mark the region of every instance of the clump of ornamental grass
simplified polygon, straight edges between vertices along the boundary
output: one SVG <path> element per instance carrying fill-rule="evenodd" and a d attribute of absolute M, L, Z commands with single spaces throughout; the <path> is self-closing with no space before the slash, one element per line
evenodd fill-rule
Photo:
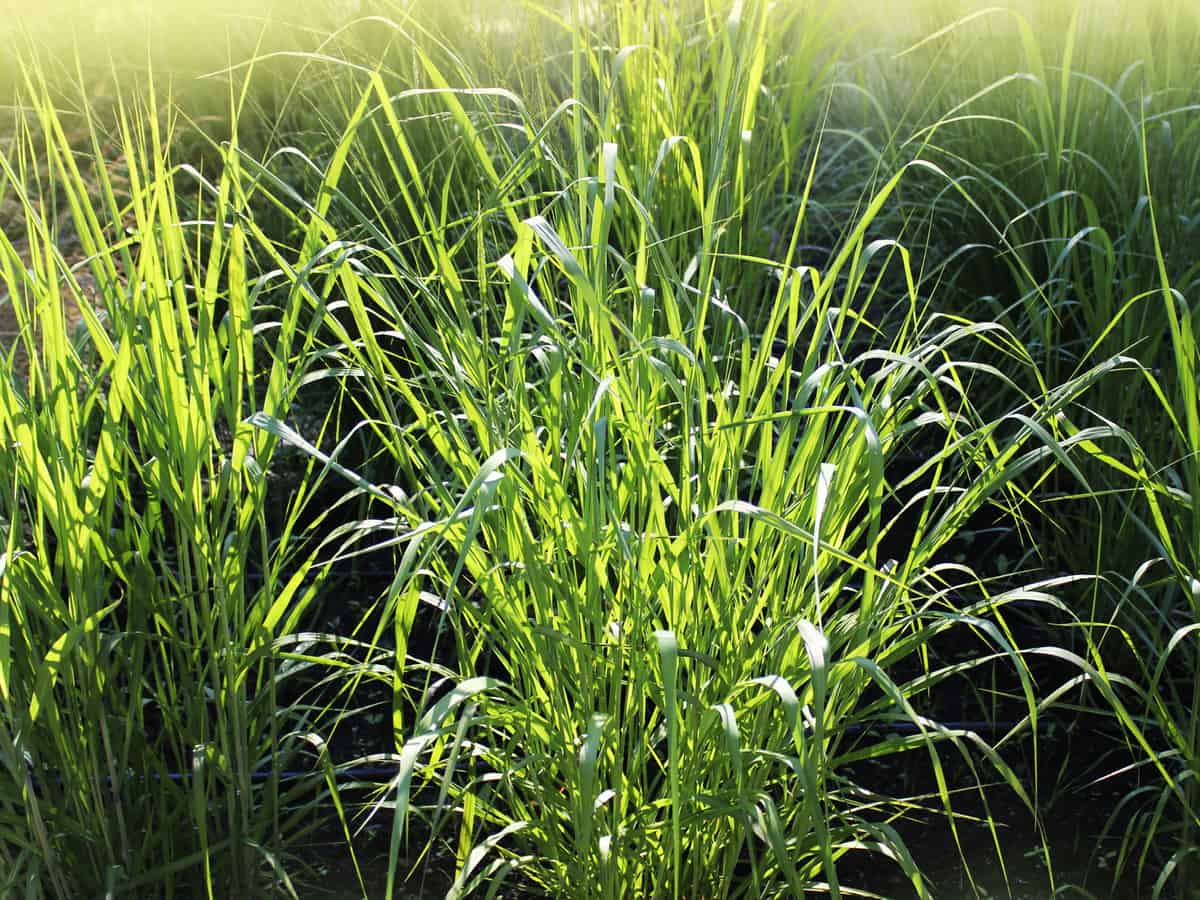
<path fill-rule="evenodd" d="M 1197 834 L 1200 827 L 1200 796 L 1197 779 L 1200 770 L 1200 660 L 1196 639 L 1200 626 L 1200 506 L 1200 401 L 1195 314 L 1171 278 L 1158 227 L 1157 197 L 1147 164 L 1143 173 L 1159 288 L 1153 296 L 1166 323 L 1168 372 L 1158 375 L 1144 369 L 1140 372 L 1157 402 L 1164 433 L 1141 440 L 1127 437 L 1128 449 L 1117 458 L 1098 453 L 1099 460 L 1138 488 L 1141 504 L 1125 503 L 1125 513 L 1138 531 L 1149 553 L 1133 572 L 1115 569 L 1108 573 L 1115 607 L 1111 619 L 1093 624 L 1089 642 L 1091 659 L 1102 673 L 1106 655 L 1099 650 L 1112 632 L 1128 649 L 1136 664 L 1128 675 L 1096 679 L 1103 686 L 1114 717 L 1137 750 L 1134 766 L 1145 773 L 1142 786 L 1129 793 L 1109 818 L 1107 829 L 1118 831 L 1122 840 L 1113 875 L 1133 869 L 1141 883 L 1151 883 L 1154 897 L 1190 895 L 1197 868 Z M 1152 454 L 1166 445 L 1172 457 L 1159 464 Z"/>
<path fill-rule="evenodd" d="M 1032 501 L 1020 485 L 1063 465 L 1077 476 L 1070 449 L 1109 431 L 1070 429 L 1067 413 L 1105 368 L 1031 395 L 997 367 L 968 361 L 983 346 L 1015 368 L 1036 368 L 1004 328 L 929 313 L 900 242 L 863 239 L 906 173 L 899 173 L 868 198 L 821 269 L 800 264 L 800 242 L 819 149 L 791 144 L 762 79 L 768 9 L 752 4 L 693 26 L 710 37 L 721 127 L 670 132 L 672 94 L 661 90 L 673 37 L 650 28 L 645 47 L 606 50 L 585 25 L 573 25 L 575 93 L 540 121 L 509 91 L 456 88 L 419 44 L 411 51 L 432 87 L 393 92 L 382 74 L 363 73 L 321 182 L 329 215 L 364 237 L 340 248 L 320 294 L 337 299 L 321 351 L 382 448 L 388 480 L 342 470 L 374 502 L 371 517 L 330 537 L 339 556 L 397 546 L 398 571 L 368 642 L 395 641 L 397 669 L 373 674 L 398 688 L 394 713 L 396 778 L 380 792 L 376 809 L 396 812 L 389 890 L 410 814 L 420 810 L 457 855 L 455 895 L 491 891 L 516 876 L 557 896 L 793 896 L 814 888 L 840 895 L 839 864 L 847 853 L 873 849 L 895 859 L 920 893 L 928 890 L 891 821 L 917 799 L 873 796 L 856 786 L 850 765 L 911 750 L 927 753 L 939 787 L 929 802 L 947 814 L 954 808 L 938 746 L 950 747 L 978 780 L 991 772 L 1034 805 L 996 749 L 972 731 L 940 725 L 926 709 L 941 688 L 1001 659 L 1011 668 L 1029 724 L 1036 726 L 1039 701 L 1005 621 L 1005 607 L 1019 599 L 1052 605 L 1048 584 L 992 593 L 966 566 L 946 564 L 938 552 L 990 501 L 1020 510 Z M 765 189 L 748 161 L 762 157 L 801 163 L 792 218 L 778 257 L 748 255 L 721 215 L 746 216 Z M 454 654 L 458 687 L 400 666 L 421 609 L 435 608 Z M 399 206 L 378 217 L 382 196 L 345 181 L 362 140 L 391 173 Z M 992 649 L 965 663 L 942 666 L 927 651 L 937 636 L 958 629 L 982 636 Z M 883 269 L 909 285 L 886 331 L 867 318 Z M 645 114 L 628 122 L 624 105 L 587 105 L 583 62 L 605 97 L 643 97 Z M 430 176 L 409 134 L 426 139 L 455 177 Z M 284 422 L 260 415 L 256 424 L 303 448 L 308 443 Z M 1010 410 L 981 416 L 974 396 L 1012 395 Z M 898 475 L 899 452 L 916 444 L 927 452 L 917 470 Z M 869 727 L 878 722 L 909 724 L 913 737 L 882 740 Z M 265 165 L 261 182 L 280 202 L 296 195 Z M 402 241 L 387 230 L 394 220 L 407 222 Z M 516 150 L 496 134 L 523 135 Z M 911 515 L 884 515 L 890 501 Z"/>
<path fill-rule="evenodd" d="M 1144 9 L 1097 4 L 945 15 L 948 26 L 918 40 L 868 82 L 878 87 L 870 111 L 883 144 L 914 148 L 951 178 L 930 180 L 905 202 L 930 222 L 938 308 L 1004 321 L 1034 357 L 1050 384 L 1072 376 L 1116 352 L 1126 357 L 1125 371 L 1101 381 L 1087 398 L 1082 420 L 1117 424 L 1123 439 L 1103 452 L 1096 446 L 1084 470 L 1095 490 L 1083 495 L 1071 483 L 1048 484 L 1051 517 L 1041 529 L 1047 557 L 1066 570 L 1094 570 L 1087 637 L 1078 646 L 1094 665 L 1146 780 L 1113 814 L 1109 826 L 1124 833 L 1115 874 L 1132 869 L 1158 895 L 1187 892 L 1196 824 L 1194 723 L 1194 502 L 1195 318 L 1185 299 L 1194 290 L 1198 269 L 1185 250 L 1195 234 L 1194 187 L 1200 133 L 1189 123 L 1199 85 L 1189 61 L 1200 38 L 1200 26 L 1192 8 L 1164 2 Z M 886 93 L 891 80 L 919 84 L 916 91 Z M 975 232 L 966 245 L 954 235 L 965 228 Z M 950 236 L 938 250 L 938 233 Z"/>
<path fill-rule="evenodd" d="M 290 842 L 313 828 L 322 750 L 316 727 L 337 717 L 325 707 L 283 703 L 298 667 L 286 665 L 287 638 L 315 596 L 320 572 L 295 529 L 318 477 L 289 490 L 272 476 L 277 440 L 245 423 L 253 410 L 281 416 L 299 387 L 313 326 L 310 309 L 296 300 L 319 261 L 304 258 L 291 267 L 266 271 L 246 219 L 251 182 L 242 174 L 236 137 L 222 151 L 226 165 L 215 183 L 172 161 L 173 107 L 153 84 L 120 93 L 112 132 L 85 118 L 83 147 L 71 139 L 36 62 L 29 60 L 12 142 L 0 161 L 0 194 L 21 207 L 21 234 L 0 238 L 0 292 L 8 296 L 17 326 L 14 346 L 28 361 L 28 375 L 0 377 L 0 524 L 0 872 L 0 893 L 34 897 L 260 895 L 267 884 L 290 886 L 283 856 Z M 116 145 L 129 173 L 122 191 L 115 190 L 101 147 Z M 78 333 L 68 333 L 66 307 L 78 310 Z M 281 780 L 290 769 L 316 774 L 298 782 Z M 83 261 L 69 265 L 63 247 L 70 243 Z"/>

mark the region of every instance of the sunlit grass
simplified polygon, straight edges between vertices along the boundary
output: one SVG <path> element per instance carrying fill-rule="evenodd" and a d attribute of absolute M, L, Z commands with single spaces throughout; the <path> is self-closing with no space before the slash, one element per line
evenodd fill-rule
<path fill-rule="evenodd" d="M 368 823 L 389 829 L 388 894 L 440 870 L 454 897 L 518 888 L 566 897 L 853 896 L 845 864 L 867 852 L 899 869 L 918 896 L 935 895 L 899 826 L 921 809 L 947 818 L 958 843 L 960 792 L 1016 795 L 1039 841 L 1041 723 L 1085 698 L 1125 736 L 1146 785 L 1111 814 L 1122 839 L 1116 867 L 1155 892 L 1184 896 L 1194 871 L 1200 720 L 1195 711 L 1200 442 L 1189 238 L 1193 232 L 1195 15 L 1167 1 L 1142 18 L 1095 5 L 980 12 L 945 3 L 889 10 L 899 24 L 846 20 L 846 10 L 803 3 L 523 3 L 492 17 L 470 2 L 220 11 L 143 9 L 108 48 L 54 41 L 32 27 L 14 38 L 13 102 L 0 161 L 0 288 L 16 326 L 4 353 L 22 367 L 0 383 L 0 697 L 0 894 L 52 896 L 296 896 L 313 870 L 302 843 L 318 829 L 341 833 L 354 863 Z M 328 575 L 358 559 L 385 560 L 389 575 L 333 630 Z M 931 793 L 866 792 L 861 776 L 904 753 L 930 770 Z M 1021 572 L 979 551 L 978 524 L 1003 531 Z M 382 714 L 361 698 L 383 696 L 389 725 L 366 747 L 346 735 Z M 1029 643 L 1017 629 L 1031 618 L 1068 624 Z M 954 723 L 963 708 L 997 731 Z"/>

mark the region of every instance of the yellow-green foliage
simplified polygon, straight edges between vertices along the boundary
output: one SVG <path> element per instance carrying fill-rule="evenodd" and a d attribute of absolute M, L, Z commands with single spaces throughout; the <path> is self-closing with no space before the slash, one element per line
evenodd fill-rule
<path fill-rule="evenodd" d="M 450 896 L 492 896 L 514 882 L 556 897 L 801 897 L 807 890 L 849 895 L 846 862 L 867 850 L 889 858 L 921 897 L 932 890 L 897 826 L 919 806 L 945 817 L 958 843 L 957 787 L 1011 791 L 1040 832 L 1039 724 L 1083 706 L 1114 723 L 1146 773 L 1146 812 L 1120 822 L 1117 867 L 1159 894 L 1189 886 L 1198 820 L 1200 538 L 1194 236 L 1200 139 L 1195 113 L 1200 22 L 1190 4 L 874 5 L 734 0 L 418 3 L 109 4 L 4 22 L 6 118 L 0 132 L 0 294 L 15 298 L 7 354 L 30 364 L 0 379 L 0 891 L 25 896 L 297 896 L 313 870 L 303 842 L 325 826 L 345 842 L 365 893 L 358 823 L 388 825 L 387 895 L 438 869 Z M 858 788 L 862 768 L 906 753 L 931 774 L 929 794 L 874 796 Z M 387 571 L 355 606 L 325 588 L 364 557 Z M 979 522 L 1003 532 L 1019 571 L 980 549 Z M 945 721 L 949 699 L 978 719 L 1007 720 L 995 733 Z M 1020 617 L 1065 625 L 1024 646 L 1013 624 Z M 369 792 L 345 783 L 365 763 L 387 772 Z"/>

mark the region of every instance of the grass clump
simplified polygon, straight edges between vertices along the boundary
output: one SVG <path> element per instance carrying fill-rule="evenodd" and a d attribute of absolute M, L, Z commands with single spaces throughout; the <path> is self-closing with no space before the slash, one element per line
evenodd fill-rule
<path fill-rule="evenodd" d="M 3 765 L 5 892 L 63 897 L 160 888 L 171 896 L 196 879 L 252 894 L 260 890 L 262 872 L 282 877 L 281 838 L 306 831 L 305 806 L 277 776 L 316 755 L 307 734 L 323 711 L 280 703 L 286 675 L 275 641 L 296 625 L 319 585 L 319 573 L 286 535 L 306 503 L 303 492 L 281 499 L 270 478 L 277 441 L 245 423 L 250 411 L 287 409 L 303 372 L 301 356 L 309 324 L 298 304 L 272 318 L 270 300 L 297 294 L 302 277 L 259 276 L 243 219 L 248 184 L 239 177 L 235 144 L 219 186 L 170 161 L 171 123 L 163 131 L 153 105 L 120 106 L 115 137 L 130 167 L 127 200 L 120 201 L 101 164 L 98 202 L 46 92 L 32 80 L 10 154 L 2 161 L 3 190 L 22 204 L 26 232 L 0 245 L 0 277 L 19 330 L 9 358 L 19 350 L 28 361 L 27 376 L 0 381 L 4 476 L 0 680 L 5 712 L 0 737 Z M 44 202 L 52 188 L 68 209 L 69 238 Z M 195 190 L 197 219 L 184 219 L 182 190 Z M 89 133 L 94 163 L 99 163 L 101 136 L 94 123 Z M 82 325 L 70 334 L 63 311 L 69 301 Z M 42 153 L 51 174 L 42 176 L 25 163 Z M 84 258 L 71 266 L 63 254 L 68 240 Z M 272 334 L 269 351 L 256 334 Z"/>

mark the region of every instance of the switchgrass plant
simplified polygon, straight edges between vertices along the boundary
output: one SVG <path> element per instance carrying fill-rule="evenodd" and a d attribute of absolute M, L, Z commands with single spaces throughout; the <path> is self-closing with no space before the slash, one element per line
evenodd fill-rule
<path fill-rule="evenodd" d="M 917 91 L 880 95 L 872 110 L 881 141 L 917 149 L 949 175 L 906 199 L 932 220 L 931 239 L 956 220 L 971 235 L 965 245 L 950 237 L 931 258 L 939 307 L 1003 320 L 1034 356 L 1052 385 L 1117 352 L 1132 363 L 1123 374 L 1105 379 L 1085 402 L 1093 421 L 1118 422 L 1124 432 L 1119 464 L 1097 448 L 1086 471 L 1095 491 L 1081 498 L 1073 485 L 1060 486 L 1051 527 L 1041 531 L 1048 554 L 1063 569 L 1100 573 L 1090 599 L 1081 598 L 1092 625 L 1084 645 L 1135 748 L 1135 767 L 1150 773 L 1148 785 L 1130 795 L 1109 823 L 1125 835 L 1116 870 L 1133 867 L 1157 895 L 1187 896 L 1195 838 L 1195 708 L 1194 497 L 1195 325 L 1189 297 L 1195 291 L 1196 267 L 1184 249 L 1195 235 L 1194 184 L 1198 143 L 1191 122 L 1197 91 L 1194 68 L 1188 64 L 1200 35 L 1194 8 L 1167 3 L 1141 7 L 1071 4 L 1016 8 L 938 10 L 941 20 L 882 68 Z"/>
<path fill-rule="evenodd" d="M 0 243 L 0 287 L 19 327 L 15 346 L 28 360 L 28 375 L 0 378 L 3 552 L 0 556 L 0 861 L 0 892 L 7 896 L 260 896 L 273 885 L 288 887 L 286 841 L 312 829 L 313 783 L 280 781 L 286 771 L 319 772 L 320 743 L 314 732 L 326 709 L 280 699 L 295 695 L 279 641 L 296 628 L 319 583 L 319 572 L 295 532 L 316 477 L 301 488 L 278 481 L 274 471 L 277 440 L 245 423 L 252 410 L 282 416 L 304 375 L 304 348 L 313 335 L 309 309 L 293 300 L 304 289 L 305 269 L 263 270 L 244 220 L 251 183 L 241 173 L 236 135 L 223 151 L 228 164 L 216 184 L 170 159 L 174 122 L 170 101 L 151 83 L 120 94 L 113 133 L 88 120 L 86 147 L 73 146 L 36 64 L 29 62 L 11 147 L 0 161 L 0 192 L 21 204 L 24 232 Z M 128 170 L 128 187 L 118 198 L 100 148 L 109 138 L 117 143 Z M 78 309 L 83 325 L 70 334 L 63 313 L 68 300 Z M 71 267 L 64 257 L 68 240 L 81 248 L 82 262 Z M 69 212 L 61 229 L 48 198 L 58 197 Z"/>
<path fill-rule="evenodd" d="M 429 85 L 393 92 L 384 74 L 358 71 L 359 93 L 325 119 L 342 122 L 320 184 L 340 257 L 320 291 L 338 305 L 321 352 L 381 446 L 387 481 L 346 472 L 375 508 L 361 525 L 337 533 L 338 555 L 404 547 L 368 642 L 395 641 L 397 670 L 374 673 L 398 690 L 393 719 L 399 774 L 380 794 L 377 808 L 395 811 L 394 851 L 402 847 L 409 813 L 421 807 L 456 855 L 454 895 L 494 891 L 514 874 L 556 896 L 795 896 L 812 889 L 842 894 L 838 864 L 849 851 L 874 850 L 895 859 L 921 895 L 929 890 L 890 821 L 921 800 L 949 814 L 954 806 L 939 746 L 951 747 L 977 784 L 987 768 L 1033 808 L 1034 802 L 995 749 L 976 733 L 936 722 L 939 692 L 1000 660 L 1009 668 L 1027 724 L 1036 726 L 1039 702 L 1004 612 L 1016 600 L 1055 605 L 1045 585 L 994 593 L 966 566 L 947 564 L 942 549 L 990 502 L 1019 512 L 1034 501 L 1025 490 L 1060 464 L 1080 478 L 1069 451 L 1110 429 L 1068 429 L 1071 404 L 1103 375 L 1104 367 L 1033 395 L 995 366 L 967 361 L 983 345 L 1015 369 L 1037 369 L 1032 358 L 1002 327 L 929 314 L 900 243 L 864 239 L 905 172 L 868 197 L 822 268 L 802 265 L 798 248 L 819 161 L 817 130 L 808 146 L 789 138 L 796 121 L 754 108 L 778 109 L 759 70 L 769 45 L 766 5 L 749 4 L 675 25 L 708 49 L 719 102 L 676 134 L 668 75 L 676 33 L 651 25 L 642 48 L 608 44 L 577 15 L 571 22 L 573 95 L 539 121 L 512 91 L 454 87 L 417 41 L 410 52 Z M 745 219 L 754 209 L 749 160 L 763 158 L 796 195 L 779 257 L 747 253 Z M 939 788 L 927 798 L 876 797 L 857 787 L 850 765 L 913 749 L 926 752 Z M 421 608 L 436 608 L 458 671 L 458 688 L 401 667 Z M 990 650 L 964 663 L 943 665 L 928 653 L 937 637 L 954 630 L 982 637 Z M 905 282 L 904 307 L 883 331 L 863 314 L 877 299 L 884 271 Z M 391 180 L 342 185 L 365 152 L 385 162 Z M 620 91 L 654 112 L 628 124 L 607 102 Z M 266 165 L 261 176 L 281 207 L 303 200 Z M 982 417 L 971 398 L 996 393 L 1015 398 L 1004 413 Z M 257 424 L 303 447 L 303 437 L 264 415 Z M 916 734 L 882 739 L 872 726 L 902 721 Z M 915 445 L 927 456 L 904 472 L 897 457 Z M 635 21 L 629 4 L 607 24 Z M 520 153 L 495 134 L 521 135 Z M 401 878 L 394 852 L 388 890 Z M 418 153 L 439 148 L 431 167 Z"/>
<path fill-rule="evenodd" d="M 1197 835 L 1200 828 L 1200 722 L 1198 718 L 1200 660 L 1195 639 L 1200 628 L 1200 537 L 1196 498 L 1200 489 L 1200 398 L 1197 394 L 1196 320 L 1186 298 L 1190 291 L 1178 289 L 1171 279 L 1158 227 L 1157 202 L 1147 203 L 1160 288 L 1155 295 L 1167 324 L 1168 360 L 1175 379 L 1142 371 L 1159 404 L 1157 409 L 1165 425 L 1165 435 L 1132 445 L 1128 460 L 1135 468 L 1104 458 L 1140 488 L 1145 504 L 1130 515 L 1151 553 L 1133 573 L 1114 572 L 1110 575 L 1118 602 L 1111 622 L 1095 623 L 1091 654 L 1100 667 L 1105 660 L 1098 649 L 1110 629 L 1127 644 L 1138 663 L 1133 682 L 1119 679 L 1121 697 L 1109 695 L 1115 716 L 1143 753 L 1133 764 L 1149 772 L 1143 787 L 1129 794 L 1112 816 L 1108 826 L 1122 835 L 1115 875 L 1127 868 L 1135 870 L 1143 883 L 1152 883 L 1153 897 L 1191 895 L 1197 868 Z M 1160 449 L 1164 444 L 1174 451 L 1164 467 L 1147 470 L 1148 448 Z M 1147 198 L 1155 197 L 1147 166 L 1143 171 Z"/>

